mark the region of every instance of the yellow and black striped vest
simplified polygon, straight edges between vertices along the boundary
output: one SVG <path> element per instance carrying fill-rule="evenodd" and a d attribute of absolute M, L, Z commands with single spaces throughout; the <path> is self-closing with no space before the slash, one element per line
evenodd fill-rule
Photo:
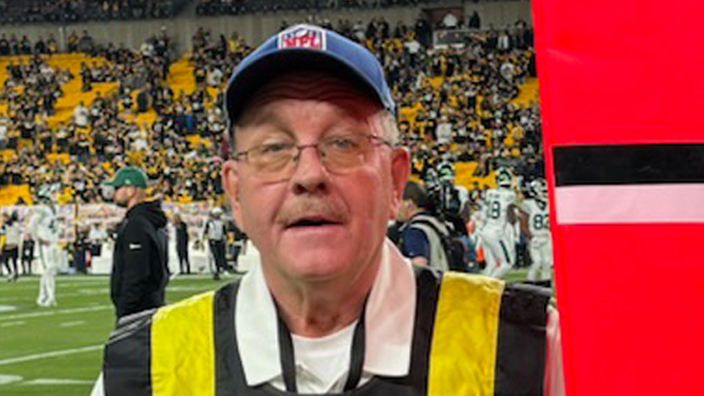
<path fill-rule="evenodd" d="M 377 377 L 344 395 L 355 396 L 491 396 L 540 396 L 542 392 L 545 357 L 545 331 L 549 293 L 544 289 L 532 286 L 505 283 L 486 277 L 452 273 L 441 274 L 430 269 L 416 270 L 417 300 L 410 372 L 405 378 Z M 196 296 L 173 305 L 127 317 L 111 335 L 106 347 L 103 368 L 106 396 L 221 396 L 294 395 L 274 389 L 269 384 L 250 389 L 246 383 L 237 347 L 234 315 L 238 282 L 233 282 L 216 291 Z"/>

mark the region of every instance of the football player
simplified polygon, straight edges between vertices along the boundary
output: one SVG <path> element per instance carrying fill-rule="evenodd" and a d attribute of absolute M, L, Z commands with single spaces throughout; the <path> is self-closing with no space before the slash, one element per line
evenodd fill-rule
<path fill-rule="evenodd" d="M 55 277 L 58 270 L 60 257 L 58 242 L 59 237 L 58 224 L 52 189 L 48 187 L 43 187 L 38 193 L 38 198 L 41 204 L 35 209 L 31 224 L 31 230 L 33 238 L 38 245 L 39 257 L 42 270 L 42 275 L 40 281 L 40 288 L 37 303 L 40 307 L 47 307 L 56 305 L 55 292 Z"/>
<path fill-rule="evenodd" d="M 530 198 L 523 201 L 519 206 L 520 207 L 524 233 L 527 237 L 529 241 L 529 251 L 532 263 L 526 278 L 531 281 L 540 280 L 550 280 L 552 269 L 552 248 L 549 217 L 549 209 L 547 201 L 547 194 L 546 181 L 543 179 L 536 179 L 530 183 L 529 188 Z M 537 277 L 540 272 L 540 278 Z"/>
<path fill-rule="evenodd" d="M 515 249 L 515 241 L 516 237 L 515 226 L 517 218 L 516 213 L 516 194 L 513 190 L 513 175 L 508 169 L 503 168 L 498 171 L 496 176 L 497 188 L 491 189 L 487 191 L 484 202 L 484 224 L 480 234 L 486 263 L 485 274 L 492 277 L 501 278 L 514 267 L 516 254 Z"/>

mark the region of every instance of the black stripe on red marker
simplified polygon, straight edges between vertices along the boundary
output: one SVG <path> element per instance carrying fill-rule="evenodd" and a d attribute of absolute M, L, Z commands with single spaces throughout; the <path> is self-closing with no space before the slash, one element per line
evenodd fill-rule
<path fill-rule="evenodd" d="M 661 144 L 656 145 L 619 145 L 555 147 L 553 152 L 556 178 L 556 186 L 645 184 L 694 183 L 704 183 L 704 144 Z"/>

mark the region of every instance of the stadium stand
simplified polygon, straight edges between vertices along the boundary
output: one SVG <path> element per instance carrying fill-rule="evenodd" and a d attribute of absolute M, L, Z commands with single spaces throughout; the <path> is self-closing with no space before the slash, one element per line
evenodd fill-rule
<path fill-rule="evenodd" d="M 0 24 L 18 24 L 44 22 L 76 22 L 98 20 L 155 19 L 172 17 L 177 14 L 188 4 L 189 0 L 65 0 L 58 1 L 36 0 L 26 0 L 21 2 L 11 1 L 3 1 L 0 7 Z"/>
<path fill-rule="evenodd" d="M 32 194 L 39 187 L 50 183 L 63 191 L 64 202 L 101 202 L 98 185 L 124 163 L 144 166 L 166 202 L 217 201 L 222 192 L 218 172 L 225 119 L 221 110 L 222 90 L 228 74 L 252 48 L 234 32 L 230 37 L 201 28 L 193 35 L 191 50 L 174 61 L 169 37 L 163 29 L 149 38 L 140 48 L 130 49 L 96 41 L 87 33 L 72 32 L 68 38 L 68 54 L 51 54 L 48 46 L 12 38 L 0 44 L 0 92 L 0 190 L 4 186 L 26 186 Z M 403 142 L 411 148 L 414 178 L 426 180 L 435 176 L 431 170 L 443 159 L 456 164 L 456 181 L 469 189 L 493 185 L 493 171 L 500 166 L 511 166 L 527 178 L 542 174 L 542 155 L 531 31 L 521 22 L 507 30 L 467 31 L 462 48 L 432 46 L 428 24 L 391 25 L 381 16 L 367 22 L 341 20 L 334 29 L 364 44 L 381 59 L 399 106 L 399 121 Z M 3 194 L 5 203 L 27 202 L 27 194 Z M 307 22 L 330 25 L 330 21 L 309 18 Z"/>

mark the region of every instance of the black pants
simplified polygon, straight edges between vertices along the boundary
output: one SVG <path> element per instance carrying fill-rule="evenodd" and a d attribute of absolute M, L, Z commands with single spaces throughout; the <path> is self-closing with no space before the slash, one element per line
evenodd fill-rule
<path fill-rule="evenodd" d="M 185 274 L 191 274 L 190 265 L 188 251 L 187 246 L 180 246 L 180 244 L 177 248 L 178 260 L 179 258 L 180 273 Z"/>
<path fill-rule="evenodd" d="M 215 273 L 218 273 L 226 268 L 226 260 L 225 241 L 218 241 L 212 240 L 208 243 L 215 262 Z"/>
<path fill-rule="evenodd" d="M 23 275 L 31 275 L 31 269 L 32 263 L 34 256 L 34 242 L 30 240 L 24 241 L 23 245 L 22 258 L 21 260 L 23 269 Z"/>
<path fill-rule="evenodd" d="M 10 248 L 6 247 L 3 248 L 2 257 L 3 262 L 8 272 L 8 274 L 11 273 L 16 277 L 18 276 L 18 259 L 19 247 L 14 247 Z M 12 261 L 12 271 L 10 265 L 10 261 Z"/>

